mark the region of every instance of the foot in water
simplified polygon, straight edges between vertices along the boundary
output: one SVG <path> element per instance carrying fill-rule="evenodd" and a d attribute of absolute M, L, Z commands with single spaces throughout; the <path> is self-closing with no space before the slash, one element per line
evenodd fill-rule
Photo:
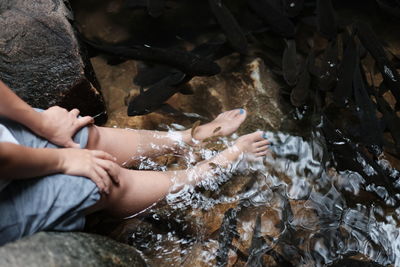
<path fill-rule="evenodd" d="M 171 191 L 175 192 L 181 189 L 186 184 L 190 184 L 194 185 L 206 178 L 216 178 L 215 171 L 231 171 L 231 169 L 227 167 L 243 157 L 247 159 L 256 159 L 267 155 L 270 143 L 266 138 L 265 132 L 257 131 L 252 133 L 241 136 L 235 141 L 234 145 L 224 150 L 212 158 L 201 162 L 188 170 L 174 172 L 174 185 Z M 220 168 L 216 168 L 217 165 Z"/>
<path fill-rule="evenodd" d="M 230 135 L 236 131 L 246 118 L 246 111 L 243 109 L 236 109 L 227 111 L 220 114 L 212 121 L 206 124 L 197 127 L 192 131 L 190 128 L 190 138 L 201 142 L 205 139 L 216 136 L 226 136 Z"/>
<path fill-rule="evenodd" d="M 226 159 L 227 163 L 232 163 L 238 159 L 242 156 L 250 156 L 250 158 L 257 158 L 262 157 L 267 155 L 270 144 L 270 141 L 267 140 L 264 131 L 257 131 L 252 133 L 244 135 L 238 138 L 235 142 L 233 146 L 221 152 L 221 156 Z M 218 158 L 218 155 L 215 157 Z"/>

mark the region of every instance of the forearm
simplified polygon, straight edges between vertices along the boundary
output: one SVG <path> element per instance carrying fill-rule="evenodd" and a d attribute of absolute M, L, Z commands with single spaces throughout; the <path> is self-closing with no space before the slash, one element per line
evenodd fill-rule
<path fill-rule="evenodd" d="M 62 172 L 61 163 L 61 157 L 62 149 L 36 148 L 32 148 L 5 142 L 0 142 L 0 179 L 20 179 L 29 178 L 47 175 Z"/>
<path fill-rule="evenodd" d="M 16 95 L 10 88 L 1 81 L 0 82 L 0 96 L 1 94 L 0 103 L 0 116 L 3 116 L 18 122 L 26 126 L 35 132 L 40 132 L 40 128 L 42 127 L 42 123 L 41 114 L 37 112 L 30 106 Z"/>

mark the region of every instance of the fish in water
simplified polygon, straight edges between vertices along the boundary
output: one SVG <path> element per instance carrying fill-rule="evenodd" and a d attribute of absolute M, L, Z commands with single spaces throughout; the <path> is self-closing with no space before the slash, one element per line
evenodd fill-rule
<path fill-rule="evenodd" d="M 366 184 L 373 184 L 384 187 L 388 193 L 387 195 L 383 197 L 387 204 L 393 205 L 398 205 L 399 201 L 396 196 L 399 194 L 399 190 L 394 186 L 392 181 L 377 163 L 369 158 L 363 151 L 340 131 L 334 127 L 325 114 L 323 114 L 322 130 L 326 140 L 328 149 L 333 154 L 332 163 L 333 161 L 338 172 L 346 170 L 355 172 L 361 175 L 366 180 Z"/>
<path fill-rule="evenodd" d="M 396 156 L 400 156 L 400 120 L 399 118 L 394 111 L 382 96 L 375 95 L 378 105 L 380 111 L 383 115 L 383 119 L 387 128 L 388 128 L 391 135 L 396 144 L 396 150 L 398 155 Z"/>
<path fill-rule="evenodd" d="M 248 252 L 249 255 L 246 264 L 247 266 L 258 267 L 264 266 L 262 258 L 263 255 L 272 249 L 267 243 L 263 236 L 261 234 L 261 217 L 259 213 L 256 218 L 253 234 L 251 242 L 251 245 Z"/>
<path fill-rule="evenodd" d="M 298 16 L 302 10 L 303 9 L 304 1 L 305 0 L 283 0 L 284 2 L 285 9 L 288 16 L 292 18 Z"/>
<path fill-rule="evenodd" d="M 317 16 L 317 28 L 319 33 L 326 38 L 331 40 L 336 39 L 337 33 L 337 23 L 334 9 L 331 0 L 317 0 L 316 12 Z"/>
<path fill-rule="evenodd" d="M 147 0 L 147 6 L 149 14 L 153 17 L 157 17 L 161 16 L 165 7 L 165 0 Z"/>
<path fill-rule="evenodd" d="M 338 51 L 337 40 L 335 39 L 329 42 L 328 46 L 324 52 L 321 68 L 318 77 L 319 90 L 326 91 L 331 91 L 336 85 L 337 79 Z"/>
<path fill-rule="evenodd" d="M 247 259 L 246 266 L 256 267 L 260 267 L 265 266 L 262 258 L 264 254 L 268 254 L 272 256 L 277 264 L 284 267 L 292 267 L 294 266 L 281 255 L 275 251 L 273 249 L 267 242 L 261 234 L 261 216 L 258 214 L 256 218 L 256 222 L 254 226 L 253 235 L 251 239 L 251 244 L 249 250 L 249 256 Z"/>
<path fill-rule="evenodd" d="M 237 209 L 231 208 L 225 212 L 221 227 L 218 242 L 219 240 L 219 247 L 217 253 L 217 266 L 219 267 L 226 266 L 228 262 L 228 253 L 232 243 L 233 238 L 238 236 L 237 229 Z"/>
<path fill-rule="evenodd" d="M 286 16 L 277 8 L 267 0 L 246 0 L 251 10 L 258 16 L 268 25 L 270 26 L 271 30 L 280 35 L 286 38 L 294 38 L 295 32 L 295 27 L 291 20 Z"/>
<path fill-rule="evenodd" d="M 245 54 L 247 50 L 247 40 L 241 28 L 234 17 L 228 9 L 222 4 L 221 0 L 209 0 L 209 4 L 212 12 L 227 38 L 228 41 L 232 48 L 242 54 Z"/>
<path fill-rule="evenodd" d="M 165 0 L 126 0 L 124 5 L 128 8 L 132 9 L 143 8 L 147 8 L 149 15 L 150 15 L 155 18 L 161 16 L 165 7 Z"/>
<path fill-rule="evenodd" d="M 169 66 L 154 64 L 150 66 L 147 64 L 139 64 L 137 76 L 134 79 L 134 83 L 142 87 L 147 87 L 157 83 L 158 82 L 169 75 L 177 73 L 179 70 L 176 69 Z M 217 39 L 218 40 L 213 39 L 208 42 L 201 44 L 197 46 L 192 50 L 190 52 L 203 58 L 212 60 L 216 60 L 233 52 L 233 50 L 227 44 L 225 40 Z M 183 94 L 193 94 L 193 91 L 186 87 L 181 86 L 179 92 Z M 190 81 L 193 76 L 187 75 L 184 80 L 186 82 Z"/>
<path fill-rule="evenodd" d="M 99 44 L 86 39 L 85 42 L 100 51 L 120 57 L 152 62 L 171 66 L 189 75 L 198 76 L 210 76 L 218 74 L 221 70 L 219 66 L 214 62 L 208 59 L 204 59 L 197 55 L 186 51 L 174 49 L 167 49 L 152 47 L 145 45 L 133 45 L 129 46 L 119 45 L 113 45 Z"/>
<path fill-rule="evenodd" d="M 300 76 L 299 80 L 297 84 L 292 90 L 290 97 L 291 102 L 295 107 L 299 107 L 305 104 L 309 96 L 310 91 L 309 89 L 311 81 L 311 78 L 309 68 L 310 64 L 314 64 L 314 58 L 315 56 L 313 51 L 312 50 L 303 64 L 302 72 Z"/>
<path fill-rule="evenodd" d="M 142 89 L 139 95 L 132 100 L 130 102 L 128 106 L 128 116 L 132 116 L 143 115 L 150 113 L 164 105 L 164 102 L 177 92 L 179 91 L 178 85 L 183 82 L 186 76 L 183 72 L 178 71 L 169 75 L 150 87 L 145 91 Z"/>
<path fill-rule="evenodd" d="M 295 86 L 297 82 L 298 70 L 297 62 L 296 43 L 294 39 L 290 39 L 286 40 L 286 45 L 285 49 L 283 53 L 282 62 L 282 66 L 283 76 L 285 80 L 289 86 Z"/>
<path fill-rule="evenodd" d="M 334 91 L 334 99 L 336 104 L 341 107 L 345 106 L 352 93 L 352 85 L 354 76 L 354 72 L 356 67 L 358 54 L 357 54 L 355 41 L 354 40 L 354 33 L 352 33 L 346 45 L 345 52 L 344 50 L 343 58 L 338 71 L 338 81 L 336 87 Z"/>
<path fill-rule="evenodd" d="M 382 152 L 383 141 L 383 137 L 380 128 L 380 124 L 376 116 L 376 110 L 374 105 L 371 100 L 367 91 L 365 82 L 361 73 L 361 67 L 358 56 L 357 59 L 356 68 L 354 72 L 353 87 L 354 93 L 355 103 L 357 107 L 356 112 L 359 118 L 360 122 L 360 136 L 361 140 L 369 149 L 372 152 L 377 156 Z"/>
<path fill-rule="evenodd" d="M 358 21 L 357 23 L 356 21 L 357 35 L 364 46 L 375 60 L 377 66 L 383 78 L 389 89 L 393 95 L 396 99 L 397 103 L 400 103 L 400 76 L 397 71 L 392 65 L 388 58 L 386 53 L 379 40 L 370 26 L 364 22 Z"/>

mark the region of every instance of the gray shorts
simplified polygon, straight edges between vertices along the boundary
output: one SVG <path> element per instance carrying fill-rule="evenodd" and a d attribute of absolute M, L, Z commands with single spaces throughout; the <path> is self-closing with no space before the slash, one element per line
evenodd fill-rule
<path fill-rule="evenodd" d="M 85 210 L 95 204 L 100 198 L 100 194 L 95 184 L 87 178 L 60 174 L 30 179 L 16 180 L 12 182 L 0 192 L 0 245 L 40 231 L 70 231 L 83 229 L 85 222 Z M 56 148 L 59 147 L 34 134 L 28 129 L 22 125 L 0 117 L 0 122 L 10 130 L 18 142 L 22 145 L 37 148 Z M 86 147 L 88 138 L 88 128 L 82 128 L 73 138 L 75 142 L 80 144 L 82 149 Z"/>

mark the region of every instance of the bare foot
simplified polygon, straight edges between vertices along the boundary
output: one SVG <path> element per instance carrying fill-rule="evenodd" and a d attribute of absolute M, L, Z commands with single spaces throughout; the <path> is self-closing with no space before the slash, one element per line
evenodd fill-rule
<path fill-rule="evenodd" d="M 201 142 L 205 139 L 216 136 L 226 136 L 230 135 L 236 131 L 246 118 L 246 111 L 243 109 L 236 109 L 227 111 L 220 114 L 212 121 L 206 124 L 196 127 L 193 131 L 190 129 L 191 138 Z"/>
<path fill-rule="evenodd" d="M 237 160 L 240 156 L 244 155 L 248 155 L 248 156 L 257 158 L 258 157 L 266 156 L 267 154 L 270 143 L 266 138 L 264 131 L 257 131 L 252 133 L 239 137 L 236 141 L 233 146 L 223 151 L 212 160 L 211 161 L 216 164 L 220 165 L 225 166 L 232 163 Z"/>

